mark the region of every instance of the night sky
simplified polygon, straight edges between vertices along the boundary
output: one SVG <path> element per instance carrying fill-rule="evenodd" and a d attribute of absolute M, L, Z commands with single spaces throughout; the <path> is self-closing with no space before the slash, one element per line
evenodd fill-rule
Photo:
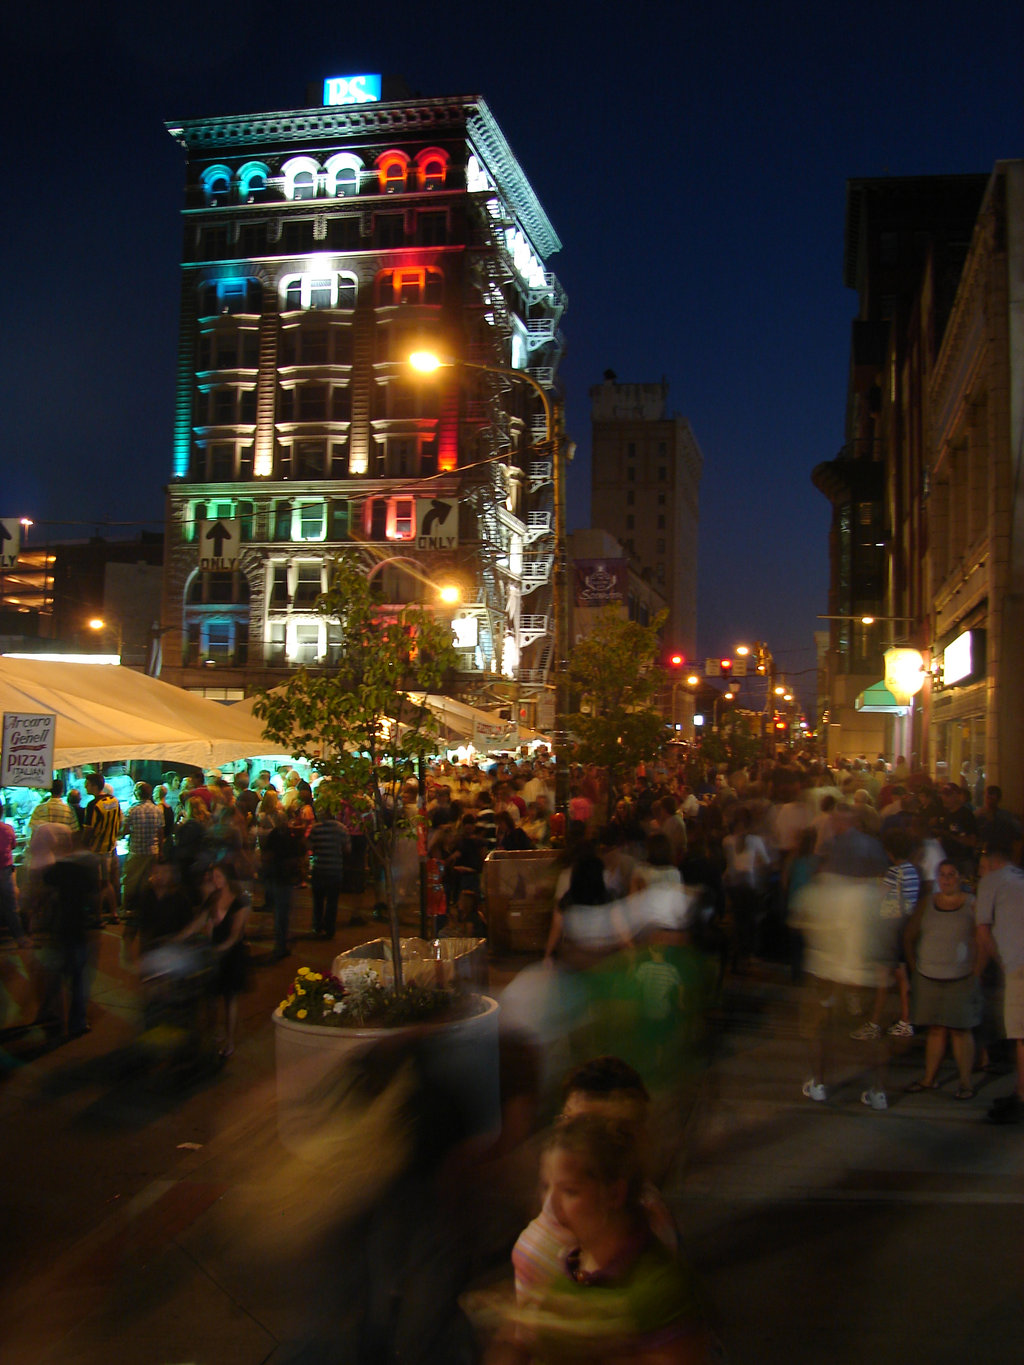
<path fill-rule="evenodd" d="M 580 448 L 569 478 L 569 527 L 589 524 L 589 389 L 611 367 L 621 382 L 669 380 L 672 407 L 689 418 L 705 457 L 700 529 L 699 656 L 763 638 L 811 703 L 816 615 L 826 610 L 828 503 L 809 484 L 810 469 L 842 446 L 849 330 L 857 301 L 842 283 L 845 182 L 849 177 L 990 171 L 996 159 L 1021 155 L 1024 8 L 1015 0 L 974 5 L 908 0 L 861 3 L 565 3 L 370 5 L 249 3 L 37 4 L 6 8 L 2 146 L 6 191 L 0 516 L 31 516 L 50 537 L 89 535 L 107 521 L 159 526 L 170 468 L 184 156 L 163 128 L 165 120 L 302 107 L 308 82 L 370 70 L 401 75 L 422 95 L 483 94 L 564 242 L 552 265 L 569 294 L 563 379 L 569 432 Z"/>

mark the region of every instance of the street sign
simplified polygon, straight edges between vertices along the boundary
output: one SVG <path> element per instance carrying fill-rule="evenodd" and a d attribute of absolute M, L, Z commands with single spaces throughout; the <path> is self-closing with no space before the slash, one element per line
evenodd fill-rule
<path fill-rule="evenodd" d="M 238 567 L 241 544 L 241 527 L 239 519 L 218 519 L 214 521 L 202 521 L 198 523 L 199 568 L 203 571 L 228 572 Z"/>
<path fill-rule="evenodd" d="M 0 519 L 0 569 L 11 569 L 16 566 L 20 553 L 21 531 L 20 519 L 15 518 Z"/>
<path fill-rule="evenodd" d="M 738 677 L 743 677 L 747 676 L 748 670 L 748 659 L 744 656 L 738 656 L 734 659 L 732 668 L 733 676 Z"/>
<path fill-rule="evenodd" d="M 417 550 L 448 550 L 458 548 L 458 500 L 433 498 L 429 499 L 417 499 L 416 505 L 417 525 Z"/>
<path fill-rule="evenodd" d="M 48 787 L 52 781 L 56 714 L 52 713 L 3 713 L 2 748 L 0 752 L 0 787 Z"/>
<path fill-rule="evenodd" d="M 706 658 L 705 663 L 705 677 L 717 677 L 721 676 L 721 667 L 719 658 Z"/>

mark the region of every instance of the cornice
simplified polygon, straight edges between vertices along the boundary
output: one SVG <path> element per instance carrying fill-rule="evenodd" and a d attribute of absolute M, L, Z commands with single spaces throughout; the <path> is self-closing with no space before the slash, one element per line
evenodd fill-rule
<path fill-rule="evenodd" d="M 513 210 L 540 255 L 545 258 L 561 249 L 561 241 L 482 96 L 456 96 L 439 98 L 192 119 L 164 124 L 173 138 L 190 154 L 203 154 L 233 148 L 310 143 L 382 135 L 390 137 L 432 134 L 442 131 L 464 131 L 473 148 Z"/>

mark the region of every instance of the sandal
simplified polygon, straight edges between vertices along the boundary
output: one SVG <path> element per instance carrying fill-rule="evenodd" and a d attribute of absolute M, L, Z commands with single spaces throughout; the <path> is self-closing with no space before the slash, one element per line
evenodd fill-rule
<path fill-rule="evenodd" d="M 975 1091 L 973 1087 L 961 1085 L 954 1093 L 953 1098 L 959 1101 L 967 1101 L 973 1099 L 975 1095 Z"/>
<path fill-rule="evenodd" d="M 905 1088 L 905 1093 L 913 1094 L 938 1089 L 938 1085 L 934 1082 L 929 1084 L 922 1080 L 918 1080 L 908 1084 Z"/>

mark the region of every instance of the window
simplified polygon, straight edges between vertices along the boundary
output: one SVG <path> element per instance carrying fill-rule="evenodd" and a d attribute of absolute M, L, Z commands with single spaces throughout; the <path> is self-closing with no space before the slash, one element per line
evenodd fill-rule
<path fill-rule="evenodd" d="M 660 441 L 658 444 L 658 449 L 657 451 L 659 458 L 665 458 L 667 453 L 667 447 L 665 441 Z"/>
<path fill-rule="evenodd" d="M 205 283 L 200 286 L 199 305 L 201 316 L 213 316 L 219 314 L 260 314 L 262 306 L 262 286 L 258 280 L 246 277 L 235 277 Z"/>
<path fill-rule="evenodd" d="M 340 153 L 329 158 L 326 162 L 324 168 L 326 174 L 325 189 L 328 196 L 339 197 L 358 194 L 363 163 L 359 157 L 351 153 Z"/>
<path fill-rule="evenodd" d="M 302 364 L 319 364 L 326 363 L 328 359 L 328 344 L 329 338 L 327 328 L 321 325 L 304 327 L 300 335 Z"/>
<path fill-rule="evenodd" d="M 281 236 L 281 245 L 284 252 L 297 254 L 311 249 L 313 245 L 313 223 L 311 219 L 290 219 L 283 224 Z"/>
<path fill-rule="evenodd" d="M 255 202 L 263 197 L 266 190 L 269 174 L 269 169 L 264 163 L 256 162 L 249 162 L 242 166 L 238 173 L 239 192 L 243 202 Z"/>
<path fill-rule="evenodd" d="M 229 224 L 219 223 L 201 227 L 201 245 L 200 252 L 202 259 L 216 259 L 227 256 L 230 244 L 230 235 Z"/>
<path fill-rule="evenodd" d="M 327 225 L 327 246 L 336 251 L 354 251 L 360 249 L 361 241 L 360 220 L 356 217 L 352 216 L 329 218 Z"/>
<path fill-rule="evenodd" d="M 224 199 L 230 193 L 231 177 L 230 169 L 224 165 L 214 165 L 205 169 L 200 176 L 200 184 L 209 203 L 214 204 Z"/>
<path fill-rule="evenodd" d="M 241 446 L 239 452 L 239 478 L 243 480 L 253 479 L 254 473 L 254 447 L 250 442 Z"/>
<path fill-rule="evenodd" d="M 657 517 L 657 529 L 662 530 L 665 528 L 665 517 L 663 513 Z"/>
<path fill-rule="evenodd" d="M 324 474 L 324 442 L 304 440 L 294 442 L 292 460 L 292 477 L 301 480 L 320 479 Z"/>
<path fill-rule="evenodd" d="M 443 211 L 421 211 L 416 214 L 416 241 L 418 245 L 436 246 L 445 245 L 448 234 L 447 223 L 447 214 Z"/>
<path fill-rule="evenodd" d="M 656 581 L 660 584 L 664 584 L 665 580 L 665 568 L 664 563 L 660 562 L 656 566 Z"/>
<path fill-rule="evenodd" d="M 377 286 L 378 306 L 392 306 L 396 304 L 420 304 L 437 305 L 443 301 L 443 276 L 441 270 L 428 268 L 383 270 L 378 277 Z"/>
<path fill-rule="evenodd" d="M 296 508 L 293 520 L 293 539 L 297 541 L 320 541 L 325 538 L 326 526 L 326 505 L 321 501 L 309 503 L 300 503 Z"/>
<path fill-rule="evenodd" d="M 212 424 L 228 424 L 233 422 L 235 417 L 235 390 L 231 388 L 214 389 L 211 395 L 211 409 L 210 416 Z"/>
<path fill-rule="evenodd" d="M 334 479 L 343 479 L 349 477 L 349 448 L 347 442 L 331 442 L 331 462 L 330 477 Z M 332 536 L 331 539 L 337 539 L 342 537 Z M 347 510 L 346 512 L 346 525 L 347 523 Z"/>
<path fill-rule="evenodd" d="M 655 549 L 657 554 L 665 554 L 665 540 L 662 538 L 657 539 Z"/>
<path fill-rule="evenodd" d="M 627 448 L 627 458 L 634 459 L 636 454 L 636 448 L 634 443 L 628 443 Z"/>
<path fill-rule="evenodd" d="M 658 466 L 658 480 L 662 482 L 666 479 L 666 466 Z"/>
<path fill-rule="evenodd" d="M 213 482 L 224 482 L 232 480 L 235 476 L 235 448 L 233 444 L 215 444 L 210 447 L 209 454 L 209 479 Z"/>
<path fill-rule="evenodd" d="M 414 502 L 410 499 L 393 500 L 393 520 L 388 530 L 388 539 L 412 539 L 414 532 Z"/>
<path fill-rule="evenodd" d="M 376 214 L 374 220 L 374 246 L 380 248 L 395 248 L 405 246 L 405 215 L 400 213 Z"/>
<path fill-rule="evenodd" d="M 287 606 L 287 565 L 278 563 L 271 566 L 272 572 L 272 578 L 270 587 L 269 606 L 281 608 Z"/>
<path fill-rule="evenodd" d="M 449 159 L 448 154 L 439 148 L 432 147 L 420 150 L 415 159 L 418 187 L 422 190 L 428 190 L 444 188 L 447 167 Z"/>
<path fill-rule="evenodd" d="M 291 532 L 292 510 L 290 501 L 285 499 L 276 501 L 274 508 L 273 539 L 277 542 L 287 542 L 291 540 Z"/>
<path fill-rule="evenodd" d="M 662 492 L 657 493 L 657 506 L 662 507 L 666 505 L 666 495 Z"/>
<path fill-rule="evenodd" d="M 328 505 L 328 511 L 329 517 L 327 538 L 332 541 L 344 541 L 350 539 L 350 505 L 346 499 L 332 499 Z"/>
<path fill-rule="evenodd" d="M 294 648 L 291 653 L 292 660 L 301 666 L 316 663 L 320 656 L 320 646 L 319 641 L 320 627 L 316 624 L 297 623 L 294 628 Z"/>
<path fill-rule="evenodd" d="M 346 385 L 335 385 L 331 387 L 330 421 L 351 421 L 351 389 Z"/>
<path fill-rule="evenodd" d="M 282 305 L 285 311 L 314 308 L 328 308 L 351 309 L 355 307 L 356 297 L 356 279 L 353 274 L 331 273 L 306 274 L 285 277 L 280 285 Z"/>
<path fill-rule="evenodd" d="M 631 490 L 627 492 L 626 499 L 626 505 L 631 507 L 635 505 L 635 492 Z"/>
<path fill-rule="evenodd" d="M 627 480 L 630 482 L 635 482 L 636 473 L 635 468 L 629 467 L 627 470 Z"/>
<path fill-rule="evenodd" d="M 295 605 L 310 605 L 315 602 L 322 592 L 321 571 L 321 566 L 318 562 L 300 562 L 296 567 L 295 590 L 293 601 Z"/>
<path fill-rule="evenodd" d="M 626 517 L 626 530 L 634 530 L 635 519 L 633 514 L 628 514 Z"/>
<path fill-rule="evenodd" d="M 240 349 L 239 362 L 242 368 L 257 369 L 259 362 L 259 334 L 254 330 L 243 330 L 239 336 Z"/>
<path fill-rule="evenodd" d="M 381 193 L 394 193 L 404 191 L 406 187 L 410 160 L 407 154 L 396 149 L 392 149 L 381 154 L 376 161 L 378 173 L 379 187 Z"/>
<path fill-rule="evenodd" d="M 240 225 L 238 236 L 238 255 L 245 257 L 253 257 L 263 254 L 267 247 L 266 223 L 259 222 Z"/>
<path fill-rule="evenodd" d="M 310 157 L 296 157 L 285 163 L 282 168 L 284 179 L 284 191 L 286 199 L 295 200 L 309 200 L 315 197 L 316 183 L 319 169 L 317 163 Z"/>

